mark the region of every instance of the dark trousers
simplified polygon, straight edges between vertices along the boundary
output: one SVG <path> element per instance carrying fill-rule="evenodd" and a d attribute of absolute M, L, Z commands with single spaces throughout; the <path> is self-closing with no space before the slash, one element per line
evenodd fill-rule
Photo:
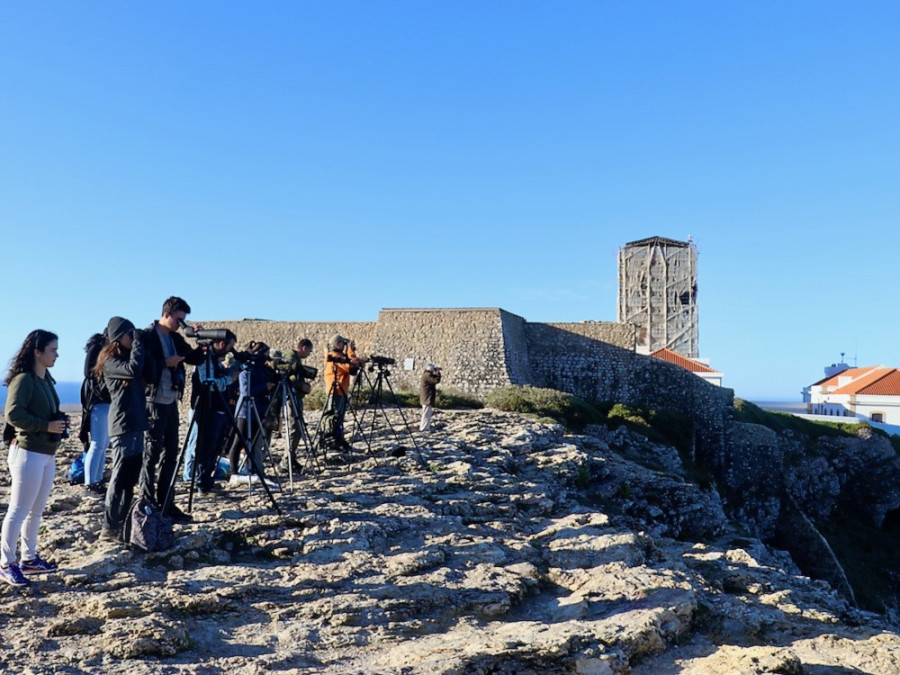
<path fill-rule="evenodd" d="M 199 424 L 196 450 L 197 482 L 201 488 L 206 489 L 212 487 L 214 475 L 220 453 L 222 439 L 226 423 L 226 413 L 219 411 L 204 412 Z"/>
<path fill-rule="evenodd" d="M 149 427 L 145 434 L 145 442 L 140 480 L 142 494 L 162 508 L 169 509 L 173 503 L 174 493 L 169 498 L 169 503 L 165 504 L 167 494 L 171 486 L 177 463 L 179 448 L 179 417 L 177 401 L 170 404 L 159 404 L 147 402 L 147 410 Z"/>
<path fill-rule="evenodd" d="M 105 500 L 104 528 L 115 532 L 119 532 L 129 511 L 133 497 L 134 489 L 140 477 L 142 464 L 143 432 L 135 432 L 111 437 L 110 442 L 112 458 L 112 469 Z"/>
<path fill-rule="evenodd" d="M 349 400 L 347 396 L 334 395 L 327 397 L 324 412 L 333 411 L 334 415 L 333 426 L 333 436 L 335 441 L 339 443 L 345 442 L 344 433 L 344 422 Z"/>

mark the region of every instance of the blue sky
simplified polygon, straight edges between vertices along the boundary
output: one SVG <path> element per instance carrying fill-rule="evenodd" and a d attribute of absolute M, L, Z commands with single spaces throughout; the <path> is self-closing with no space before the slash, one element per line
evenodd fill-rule
<path fill-rule="evenodd" d="M 900 2 L 591 2 L 165 2 L 143 3 L 6 2 L 0 9 L 0 245 L 6 269 L 0 356 L 6 363 L 31 328 L 44 327 L 61 334 L 57 380 L 79 380 L 85 339 L 118 313 L 143 326 L 158 316 L 162 299 L 176 293 L 192 303 L 192 319 L 374 320 L 381 307 L 501 307 L 533 321 L 616 320 L 617 248 L 648 235 L 695 240 L 699 250 L 700 349 L 741 398 L 794 398 L 845 351 L 851 363 L 900 366 L 897 264 L 900 193 Z"/>

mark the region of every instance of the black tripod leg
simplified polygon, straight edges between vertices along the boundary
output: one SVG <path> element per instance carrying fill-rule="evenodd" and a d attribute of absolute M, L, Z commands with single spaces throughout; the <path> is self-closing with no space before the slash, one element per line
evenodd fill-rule
<path fill-rule="evenodd" d="M 249 444 L 247 436 L 243 433 L 233 417 L 228 416 L 229 422 L 235 433 L 238 437 L 247 454 L 252 471 L 258 475 L 265 491 L 271 503 L 273 508 L 279 515 L 283 515 L 276 500 L 263 479 L 252 455 L 252 446 Z M 238 404 L 238 410 L 242 405 L 253 405 L 253 401 L 248 399 Z M 238 467 L 233 465 L 232 469 L 233 475 L 237 475 Z M 248 415 L 250 414 L 248 409 Z"/>
<path fill-rule="evenodd" d="M 313 461 L 317 470 L 320 469 L 314 453 L 310 447 L 310 442 L 308 436 L 307 426 L 303 415 L 303 411 L 294 391 L 288 389 L 288 404 L 290 407 L 289 413 L 293 420 L 293 428 L 297 434 L 291 438 L 292 445 L 291 448 L 291 459 L 303 472 L 311 460 Z M 305 460 L 301 468 L 297 456 L 297 447 L 302 443 L 304 448 Z M 293 438 L 297 438 L 297 442 L 293 443 Z"/>
<path fill-rule="evenodd" d="M 198 439 L 199 441 L 199 427 L 200 419 L 198 415 L 202 416 L 202 412 L 195 409 L 190 422 L 184 442 L 180 447 L 173 475 L 161 507 L 163 514 L 169 508 L 170 504 L 174 502 L 174 487 L 180 474 L 179 469 L 181 468 L 190 438 L 191 427 L 197 429 Z M 195 448 L 195 461 L 192 469 L 187 512 L 191 512 L 195 480 L 197 462 Z"/>
<path fill-rule="evenodd" d="M 248 459 L 252 470 L 258 477 L 261 483 L 269 494 L 271 495 L 266 479 L 263 472 L 263 468 L 257 460 L 255 454 L 255 449 L 258 441 L 260 445 L 261 462 L 265 462 L 266 456 L 268 456 L 270 467 L 274 467 L 274 463 L 266 434 L 266 430 L 255 405 L 251 405 L 250 412 L 254 417 L 257 424 L 256 432 L 253 434 L 252 447 L 248 447 L 247 452 Z M 280 483 L 277 479 L 277 475 L 273 474 L 280 488 Z"/>
<path fill-rule="evenodd" d="M 400 405 L 399 400 L 394 391 L 389 378 L 385 377 L 385 380 L 392 397 L 395 405 L 399 413 L 411 441 L 416 452 L 418 462 L 423 468 L 427 467 L 418 445 L 406 419 L 405 415 Z M 385 418 L 387 419 L 386 411 L 385 413 Z"/>

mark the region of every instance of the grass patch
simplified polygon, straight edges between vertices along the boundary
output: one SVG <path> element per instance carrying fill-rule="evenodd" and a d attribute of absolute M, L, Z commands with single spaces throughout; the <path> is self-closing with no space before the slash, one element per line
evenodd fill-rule
<path fill-rule="evenodd" d="M 833 422 L 822 422 L 803 419 L 787 413 L 764 410 L 754 404 L 739 398 L 734 398 L 734 417 L 735 421 L 762 425 L 780 433 L 788 430 L 805 435 L 812 440 L 828 436 L 856 436 L 859 428 L 864 425 Z M 884 433 L 879 430 L 873 428 L 873 431 Z"/>
<path fill-rule="evenodd" d="M 484 402 L 476 396 L 450 388 L 448 389 L 439 389 L 437 393 L 435 407 L 443 409 L 480 409 L 484 407 Z"/>
<path fill-rule="evenodd" d="M 551 419 L 571 430 L 581 431 L 587 424 L 603 424 L 606 420 L 606 416 L 594 406 L 573 395 L 552 389 L 523 386 L 507 386 L 490 392 L 484 401 L 487 406 L 508 412 L 521 413 Z"/>
<path fill-rule="evenodd" d="M 664 409 L 655 409 L 618 403 L 605 403 L 598 406 L 602 409 L 607 409 L 607 424 L 612 428 L 624 426 L 647 437 L 651 441 L 675 447 L 683 458 L 691 456 L 693 451 L 694 423 L 689 417 L 675 411 Z"/>
<path fill-rule="evenodd" d="M 444 409 L 479 409 L 484 407 L 483 402 L 475 396 L 451 389 L 438 391 L 436 397 L 435 408 Z M 395 388 L 396 401 L 390 391 L 385 386 L 382 390 L 379 403 L 386 406 L 393 406 L 398 403 L 401 407 L 414 408 L 420 407 L 419 393 L 406 388 Z M 308 410 L 323 410 L 326 399 L 326 392 L 321 388 L 316 388 L 304 398 L 304 408 Z M 369 403 L 372 391 L 370 387 L 366 386 L 357 391 L 353 391 L 352 405 L 357 408 L 362 407 Z"/>
<path fill-rule="evenodd" d="M 605 424 L 614 429 L 623 425 L 654 442 L 674 446 L 683 458 L 689 459 L 693 454 L 694 422 L 688 417 L 675 411 L 634 406 L 611 402 L 591 403 L 570 394 L 552 389 L 523 386 L 509 386 L 491 391 L 485 401 L 488 406 L 505 411 L 532 415 L 542 420 L 547 419 L 563 424 L 567 429 L 579 431 L 589 424 Z"/>
<path fill-rule="evenodd" d="M 397 405 L 408 408 L 420 406 L 418 393 L 403 389 L 395 389 L 393 394 L 386 386 L 381 390 L 378 396 L 374 396 L 373 390 L 367 386 L 365 386 L 354 392 L 351 402 L 355 408 L 361 408 L 367 405 L 374 404 L 385 406 L 392 406 Z"/>
<path fill-rule="evenodd" d="M 694 442 L 695 426 L 694 421 L 685 415 L 676 411 L 665 409 L 655 409 L 607 402 L 598 406 L 607 410 L 607 424 L 612 428 L 623 426 L 646 437 L 652 442 L 674 447 L 678 453 L 685 471 L 685 477 L 705 491 L 716 483 L 713 473 L 708 467 L 698 464 L 694 458 Z M 649 466 L 648 468 L 660 471 L 660 467 Z"/>

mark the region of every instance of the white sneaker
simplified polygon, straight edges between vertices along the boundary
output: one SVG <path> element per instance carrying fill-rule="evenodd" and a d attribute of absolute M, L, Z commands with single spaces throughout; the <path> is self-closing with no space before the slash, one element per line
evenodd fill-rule
<path fill-rule="evenodd" d="M 232 475 L 229 481 L 229 485 L 250 484 L 259 484 L 259 478 L 255 475 Z M 280 489 L 280 486 L 275 482 L 269 479 L 264 479 L 267 486 L 271 489 Z"/>

